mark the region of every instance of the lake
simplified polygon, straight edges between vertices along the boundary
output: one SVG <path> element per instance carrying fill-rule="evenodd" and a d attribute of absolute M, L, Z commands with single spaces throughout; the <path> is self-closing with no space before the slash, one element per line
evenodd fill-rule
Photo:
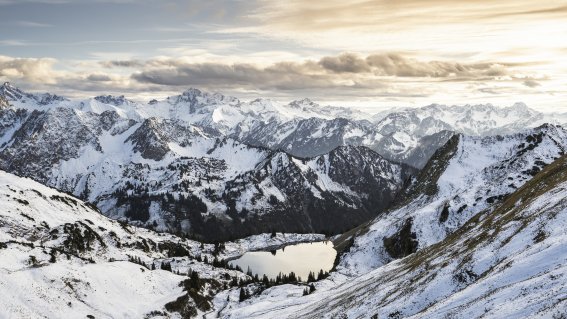
<path fill-rule="evenodd" d="M 288 274 L 292 271 L 303 280 L 307 279 L 309 272 L 313 272 L 317 275 L 320 270 L 327 271 L 331 270 L 337 253 L 330 241 L 323 242 L 303 243 L 284 247 L 274 251 L 260 251 L 248 252 L 239 258 L 229 262 L 234 266 L 238 266 L 246 272 L 249 266 L 253 274 L 257 274 L 261 278 L 264 274 L 273 280 L 280 272 L 283 274 Z"/>

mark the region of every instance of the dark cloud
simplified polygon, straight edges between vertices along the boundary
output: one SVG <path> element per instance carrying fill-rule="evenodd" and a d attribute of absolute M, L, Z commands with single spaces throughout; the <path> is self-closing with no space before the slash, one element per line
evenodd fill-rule
<path fill-rule="evenodd" d="M 254 89 L 269 89 L 290 90 L 304 88 L 317 88 L 338 86 L 333 77 L 325 74 L 312 74 L 305 72 L 306 64 L 284 63 L 278 63 L 266 68 L 262 68 L 248 64 L 234 64 L 230 65 L 209 63 L 196 64 L 177 63 L 171 60 L 166 67 L 159 68 L 135 73 L 131 77 L 139 82 L 171 86 L 209 86 L 240 87 Z"/>
<path fill-rule="evenodd" d="M 87 77 L 87 80 L 94 82 L 103 82 L 112 81 L 112 79 L 110 77 L 110 76 L 102 74 L 92 74 Z"/>
<path fill-rule="evenodd" d="M 511 64 L 493 62 L 487 63 L 477 63 L 469 64 L 456 62 L 434 61 L 429 61 L 425 62 L 412 59 L 408 59 L 398 54 L 378 54 L 367 56 L 366 61 L 378 75 L 406 77 L 458 78 L 469 78 L 473 79 L 487 76 L 492 77 L 503 76 L 508 74 L 507 68 Z"/>
<path fill-rule="evenodd" d="M 528 87 L 533 88 L 537 87 L 541 85 L 540 83 L 532 79 L 528 79 L 522 82 L 523 85 Z"/>
<path fill-rule="evenodd" d="M 337 56 L 322 57 L 319 61 L 291 62 L 281 62 L 265 67 L 241 63 L 230 64 L 214 63 L 189 63 L 185 60 L 173 59 L 165 59 L 144 61 L 112 61 L 104 62 L 105 65 L 130 67 L 139 69 L 132 76 L 137 82 L 169 86 L 195 86 L 220 85 L 232 87 L 291 90 L 300 88 L 345 87 L 365 86 L 368 82 L 375 86 L 377 81 L 385 83 L 384 77 L 417 78 L 436 78 L 442 81 L 453 81 L 457 82 L 481 80 L 489 80 L 510 74 L 511 64 L 493 62 L 469 64 L 439 61 L 420 61 L 406 58 L 398 54 L 376 54 L 365 57 L 350 53 L 345 53 Z"/>
<path fill-rule="evenodd" d="M 326 69 L 330 70 L 334 72 L 341 73 L 345 72 L 348 73 L 354 73 L 369 72 L 370 68 L 369 64 L 363 59 L 354 54 L 345 53 L 340 55 L 336 57 L 325 57 L 320 60 L 319 64 Z"/>
<path fill-rule="evenodd" d="M 120 67 L 129 68 L 136 68 L 143 67 L 144 63 L 140 61 L 132 60 L 116 60 L 112 61 L 104 61 L 100 62 L 101 65 L 106 68 Z"/>

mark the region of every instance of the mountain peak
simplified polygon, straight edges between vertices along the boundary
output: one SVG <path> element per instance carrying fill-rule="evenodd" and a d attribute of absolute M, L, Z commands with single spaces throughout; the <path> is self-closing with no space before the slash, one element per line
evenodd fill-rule
<path fill-rule="evenodd" d="M 516 102 L 510 107 L 513 109 L 517 111 L 532 111 L 532 109 L 528 107 L 525 103 L 521 102 Z"/>
<path fill-rule="evenodd" d="M 15 87 L 9 82 L 5 82 L 0 88 L 0 95 L 5 96 L 3 97 L 7 100 L 17 100 L 23 97 L 25 93 L 19 89 Z"/>
<path fill-rule="evenodd" d="M 189 88 L 181 93 L 181 95 L 174 97 L 176 103 L 188 103 L 193 106 L 212 105 L 225 104 L 229 104 L 234 105 L 240 102 L 236 97 L 226 96 L 220 93 L 212 93 L 206 92 L 196 88 Z"/>
<path fill-rule="evenodd" d="M 206 93 L 196 88 L 190 88 L 184 91 L 183 91 L 181 95 L 186 96 L 202 96 Z"/>
<path fill-rule="evenodd" d="M 318 104 L 314 102 L 310 99 L 309 98 L 305 98 L 300 100 L 295 100 L 289 103 L 289 105 L 296 108 L 311 107 L 318 106 Z"/>
<path fill-rule="evenodd" d="M 102 95 L 100 96 L 96 96 L 94 99 L 99 102 L 106 104 L 108 104 L 117 106 L 125 104 L 129 102 L 125 97 L 124 95 L 117 96 L 109 95 Z"/>

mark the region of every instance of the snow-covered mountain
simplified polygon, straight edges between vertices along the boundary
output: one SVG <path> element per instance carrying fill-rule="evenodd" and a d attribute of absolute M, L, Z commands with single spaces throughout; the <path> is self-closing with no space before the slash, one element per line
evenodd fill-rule
<path fill-rule="evenodd" d="M 220 260 L 240 255 L 247 251 L 290 243 L 323 239 L 322 235 L 277 234 L 274 238 L 268 234 L 243 239 L 236 242 L 228 242 L 221 246 L 201 243 L 166 234 L 135 227 L 106 218 L 89 204 L 28 179 L 22 178 L 0 171 L 0 311 L 0 318 L 118 318 L 186 318 L 210 312 L 212 304 L 212 296 L 222 290 L 230 289 L 235 282 L 251 279 L 242 272 L 225 268 Z M 238 287 L 232 289 L 238 294 Z M 194 271 L 198 277 L 190 275 Z"/>
<path fill-rule="evenodd" d="M 567 145 L 567 132 L 560 127 L 546 125 L 517 134 L 501 137 L 470 137 L 457 135 L 438 151 L 417 178 L 399 199 L 398 207 L 334 240 L 338 247 L 347 246 L 331 278 L 318 283 L 314 294 L 304 297 L 299 287 L 275 287 L 244 303 L 225 303 L 223 292 L 215 299 L 216 307 L 226 309 L 220 316 L 227 318 L 248 318 L 270 316 L 281 318 L 370 318 L 426 318 L 453 317 L 460 318 L 561 317 L 567 307 L 564 296 L 567 279 L 564 275 L 567 258 L 567 238 L 563 230 L 567 221 L 567 159 L 564 155 Z"/>
<path fill-rule="evenodd" d="M 214 103 L 234 103 L 234 99 L 218 95 L 198 94 L 196 90 L 188 91 L 173 101 L 177 107 L 189 107 L 175 117 L 144 117 L 136 104 L 123 98 L 97 97 L 87 104 L 82 102 L 74 107 L 66 107 L 66 101 L 28 108 L 21 106 L 37 100 L 16 89 L 6 87 L 8 97 L 23 96 L 10 107 L 0 112 L 0 168 L 31 178 L 95 203 L 107 216 L 126 219 L 135 224 L 202 237 L 209 240 L 221 240 L 270 231 L 338 233 L 376 216 L 386 208 L 414 170 L 406 166 L 390 162 L 364 146 L 340 146 L 323 155 L 306 159 L 294 157 L 285 152 L 247 145 L 224 134 L 220 126 L 204 125 L 203 118 L 189 122 L 191 118 Z M 105 102 L 125 107 L 117 111 Z"/>
<path fill-rule="evenodd" d="M 265 99 L 243 102 L 233 97 L 190 89 L 179 95 L 143 103 L 131 101 L 122 96 L 103 96 L 77 101 L 50 94 L 29 94 L 6 83 L 0 89 L 0 96 L 7 102 L 0 110 L 0 168 L 41 182 L 95 203 L 108 216 L 127 219 L 137 224 L 159 229 L 227 239 L 271 230 L 337 233 L 377 215 L 386 208 L 414 170 L 397 162 L 405 162 L 421 169 L 436 150 L 450 139 L 454 131 L 480 135 L 511 131 L 551 119 L 522 105 L 502 109 L 491 106 L 448 107 L 436 105 L 415 109 L 406 109 L 374 118 L 346 108 L 321 106 L 307 99 L 282 104 Z M 561 121 L 562 116 L 557 114 L 552 121 Z"/>
<path fill-rule="evenodd" d="M 145 103 L 131 101 L 122 96 L 101 96 L 84 100 L 69 100 L 53 94 L 29 94 L 5 82 L 0 89 L 0 96 L 6 101 L 0 103 L 4 108 L 10 103 L 13 109 L 43 110 L 61 107 L 99 114 L 109 111 L 115 112 L 122 118 L 140 122 L 151 117 L 179 121 L 192 125 L 213 129 L 226 136 L 247 144 L 286 152 L 297 157 L 312 157 L 324 154 L 339 146 L 348 145 L 369 147 L 388 159 L 405 163 L 420 168 L 425 164 L 434 151 L 448 140 L 451 132 L 482 136 L 510 134 L 529 127 L 535 127 L 545 123 L 562 124 L 567 122 L 567 114 L 553 114 L 537 112 L 520 103 L 504 109 L 490 105 L 455 106 L 431 105 L 420 108 L 393 109 L 373 115 L 342 107 L 322 106 L 308 99 L 299 100 L 284 104 L 266 99 L 258 99 L 247 102 L 217 93 L 210 93 L 195 89 L 189 89 L 180 94 L 159 101 L 155 99 Z"/>
<path fill-rule="evenodd" d="M 10 105 L 7 99 L 2 96 L 0 96 L 0 109 L 4 109 L 9 107 Z"/>
<path fill-rule="evenodd" d="M 509 107 L 497 107 L 490 104 L 482 105 L 455 105 L 451 106 L 434 104 L 419 108 L 410 108 L 387 114 L 377 114 L 372 121 L 377 124 L 381 132 L 396 132 L 401 125 L 405 127 L 416 135 L 421 136 L 429 135 L 442 130 L 450 130 L 472 136 L 502 135 L 514 133 L 529 127 L 537 126 L 545 123 L 562 124 L 567 119 L 565 114 L 542 113 L 529 108 L 523 103 L 517 103 Z"/>
<path fill-rule="evenodd" d="M 563 128 L 551 125 L 544 125 L 537 128 L 511 135 L 491 137 L 475 137 L 456 135 L 443 147 L 437 151 L 426 167 L 419 174 L 411 186 L 405 189 L 398 199 L 397 209 L 393 209 L 372 222 L 364 235 L 359 235 L 339 266 L 345 273 L 361 274 L 365 271 L 375 268 L 441 241 L 461 227 L 478 213 L 494 208 L 493 204 L 502 201 L 527 182 L 547 165 L 567 152 L 567 132 Z M 349 260 L 359 260 L 359 256 L 365 256 L 366 263 L 353 265 Z M 377 238 L 388 238 L 372 245 Z"/>

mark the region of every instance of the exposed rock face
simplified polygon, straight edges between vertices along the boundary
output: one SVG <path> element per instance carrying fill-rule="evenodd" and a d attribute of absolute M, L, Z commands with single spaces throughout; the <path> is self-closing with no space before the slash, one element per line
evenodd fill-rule
<path fill-rule="evenodd" d="M 0 96 L 0 110 L 8 108 L 10 105 L 8 101 L 2 96 Z"/>
<path fill-rule="evenodd" d="M 389 237 L 383 237 L 383 243 L 385 248 L 387 252 L 391 257 L 396 259 L 405 257 L 417 251 L 418 244 L 416 234 L 411 230 L 412 224 L 412 219 L 410 218 L 405 221 L 405 222 L 400 230 L 396 233 Z"/>

